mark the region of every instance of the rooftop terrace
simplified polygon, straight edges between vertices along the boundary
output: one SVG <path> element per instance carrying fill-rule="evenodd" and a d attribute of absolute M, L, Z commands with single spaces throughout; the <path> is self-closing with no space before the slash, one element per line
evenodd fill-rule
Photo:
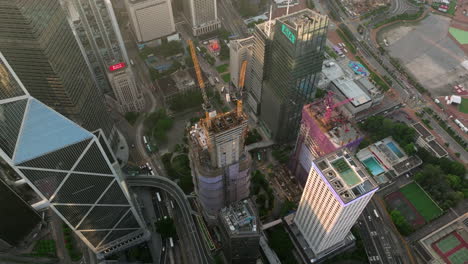
<path fill-rule="evenodd" d="M 327 17 L 309 9 L 304 9 L 299 11 L 298 11 L 278 18 L 278 20 L 296 29 L 301 26 L 305 25 L 309 23 L 313 23 L 318 21 L 327 19 Z"/>
<path fill-rule="evenodd" d="M 346 149 L 342 149 L 318 159 L 314 162 L 317 166 L 320 172 L 325 179 L 344 203 L 347 203 L 376 189 L 378 187 L 364 168 L 355 158 L 350 155 Z"/>
<path fill-rule="evenodd" d="M 257 220 L 252 207 L 251 203 L 247 200 L 243 200 L 221 209 L 220 214 L 221 219 L 224 224 L 229 227 L 229 231 L 233 234 L 239 234 L 258 233 Z"/>

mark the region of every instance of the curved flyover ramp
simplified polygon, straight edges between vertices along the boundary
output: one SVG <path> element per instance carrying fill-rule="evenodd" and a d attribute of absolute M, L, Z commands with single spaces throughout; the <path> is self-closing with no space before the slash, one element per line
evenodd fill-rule
<path fill-rule="evenodd" d="M 191 206 L 185 194 L 179 186 L 168 178 L 157 176 L 133 176 L 126 179 L 127 184 L 131 187 L 153 187 L 161 189 L 167 192 L 174 200 L 178 205 L 181 211 L 182 212 L 185 230 L 184 235 L 188 235 L 192 244 L 192 248 L 185 248 L 184 251 L 191 251 L 189 254 L 193 256 L 192 263 L 203 264 L 207 264 L 212 262 L 210 257 L 206 250 L 204 242 L 191 215 Z"/>

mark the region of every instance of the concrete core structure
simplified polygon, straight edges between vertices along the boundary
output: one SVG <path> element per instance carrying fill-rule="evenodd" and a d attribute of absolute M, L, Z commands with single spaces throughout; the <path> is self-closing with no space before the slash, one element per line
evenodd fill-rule
<path fill-rule="evenodd" d="M 202 119 L 194 126 L 190 129 L 189 142 L 190 146 L 189 153 L 195 190 L 203 207 L 205 215 L 210 220 L 214 220 L 219 210 L 229 204 L 246 198 L 249 194 L 251 158 L 244 146 L 244 142 L 247 131 L 247 118 L 242 111 L 241 101 L 238 101 L 237 109 L 233 111 L 216 115 L 207 114 L 206 118 Z"/>

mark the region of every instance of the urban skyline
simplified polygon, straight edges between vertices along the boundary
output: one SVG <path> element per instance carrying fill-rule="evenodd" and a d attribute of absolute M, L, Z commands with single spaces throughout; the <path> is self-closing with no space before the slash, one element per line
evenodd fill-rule
<path fill-rule="evenodd" d="M 233 0 L 0 0 L 0 215 L 0 262 L 51 263 L 178 263 L 182 264 L 237 263 L 435 263 L 464 264 L 468 259 L 467 190 L 466 172 L 468 161 L 467 143 L 468 61 L 466 4 L 461 0 L 423 2 L 410 0 L 341 1 L 297 0 L 291 1 Z"/>

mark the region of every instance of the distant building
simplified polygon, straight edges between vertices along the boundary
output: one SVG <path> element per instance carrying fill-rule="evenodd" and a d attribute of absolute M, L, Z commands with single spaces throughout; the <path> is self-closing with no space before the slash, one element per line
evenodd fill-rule
<path fill-rule="evenodd" d="M 420 166 L 423 162 L 416 156 L 408 156 L 400 146 L 394 141 L 392 137 L 387 137 L 367 147 L 360 150 L 355 156 L 364 164 L 364 166 L 368 169 L 375 181 L 379 184 L 383 184 L 394 180 L 394 178 L 402 175 Z"/>
<path fill-rule="evenodd" d="M 467 262 L 468 246 L 468 213 L 465 213 L 457 218 L 438 229 L 432 232 L 418 241 L 415 248 L 420 257 L 423 259 L 424 263 L 433 264 L 452 264 L 465 263 Z"/>
<path fill-rule="evenodd" d="M 205 215 L 209 219 L 215 219 L 220 209 L 232 203 L 249 197 L 250 179 L 250 172 L 252 160 L 249 154 L 245 149 L 244 142 L 247 131 L 247 118 L 242 111 L 242 104 L 239 100 L 237 109 L 233 111 L 216 115 L 208 114 L 206 118 L 200 120 L 196 125 L 191 128 L 189 136 L 189 154 L 195 188 L 195 191 L 203 207 Z"/>
<path fill-rule="evenodd" d="M 308 259 L 314 262 L 345 246 L 345 240 L 356 221 L 378 188 L 365 169 L 346 149 L 341 149 L 311 162 L 310 171 L 304 191 L 297 211 L 294 217 L 294 223 L 291 227 L 296 234 L 301 251 L 308 255 Z"/>
<path fill-rule="evenodd" d="M 330 90 L 334 92 L 336 101 L 343 101 L 348 99 L 352 99 L 351 101 L 341 106 L 340 108 L 347 117 L 352 118 L 370 108 L 381 103 L 384 98 L 384 94 L 373 84 L 367 76 L 357 75 L 348 68 L 350 67 L 342 67 L 336 60 L 324 60 L 321 76 L 321 79 L 318 84 L 318 87 L 325 90 Z"/>
<path fill-rule="evenodd" d="M 184 13 L 185 18 L 189 24 L 192 28 L 192 33 L 194 36 L 198 36 L 212 32 L 218 30 L 222 24 L 218 18 L 216 0 L 182 0 Z"/>
<path fill-rule="evenodd" d="M 186 70 L 179 70 L 167 77 L 157 80 L 157 85 L 162 93 L 161 93 L 166 104 L 170 104 L 170 102 L 175 96 L 186 93 L 192 91 L 199 91 L 199 89 L 196 85 L 195 81 L 196 77 L 193 69 L 188 69 Z"/>
<path fill-rule="evenodd" d="M 253 35 L 249 37 L 244 39 L 231 40 L 229 43 L 230 45 L 230 60 L 229 67 L 231 79 L 232 84 L 239 90 L 239 82 L 242 64 L 247 61 L 247 67 L 249 67 L 249 63 L 252 51 L 254 39 Z M 248 71 L 247 68 L 244 76 L 244 87 L 245 85 L 246 76 Z M 241 92 L 240 90 L 237 91 Z"/>
<path fill-rule="evenodd" d="M 255 39 L 253 48 L 252 63 L 249 72 L 248 103 L 253 112 L 259 115 L 259 119 L 262 126 L 273 139 L 278 142 L 289 142 L 295 139 L 299 129 L 302 107 L 314 98 L 323 60 L 323 51 L 325 44 L 328 25 L 328 18 L 309 9 L 304 9 L 297 12 L 277 18 L 271 25 L 267 22 L 256 26 L 254 34 Z"/>
<path fill-rule="evenodd" d="M 435 138 L 429 130 L 425 128 L 425 126 L 420 123 L 414 123 L 416 124 L 412 124 L 413 128 L 416 130 L 417 134 L 417 138 L 416 142 L 419 146 L 424 148 L 429 151 L 432 155 L 439 158 L 448 156 L 448 152 L 435 140 Z"/>
<path fill-rule="evenodd" d="M 141 111 L 144 105 L 144 100 L 142 93 L 135 80 L 133 72 L 130 67 L 130 62 L 120 31 L 111 2 L 107 0 L 98 0 L 94 1 L 80 0 L 68 0 L 64 2 L 69 14 L 71 25 L 77 35 L 83 50 L 83 55 L 87 57 L 89 63 L 91 64 L 94 74 L 103 93 L 109 93 L 114 95 L 117 100 L 120 112 L 137 112 Z"/>
<path fill-rule="evenodd" d="M 340 148 L 345 147 L 352 149 L 357 147 L 363 138 L 358 131 L 340 112 L 334 111 L 327 121 L 324 117 L 324 107 L 322 101 L 317 101 L 303 107 L 301 124 L 295 148 L 295 152 L 292 157 L 290 167 L 296 178 L 301 185 L 305 186 L 310 169 L 312 161 L 335 151 Z"/>
<path fill-rule="evenodd" d="M 160 39 L 174 34 L 176 30 L 173 15 L 172 4 L 170 0 L 125 0 L 126 6 L 129 16 L 131 25 L 138 42 L 147 42 L 155 40 L 159 44 L 161 43 Z"/>
<path fill-rule="evenodd" d="M 224 255 L 226 256 L 228 263 L 237 264 L 255 264 L 260 256 L 260 222 L 255 214 L 255 208 L 249 200 L 243 200 L 232 204 L 220 210 L 218 219 L 222 237 Z"/>

